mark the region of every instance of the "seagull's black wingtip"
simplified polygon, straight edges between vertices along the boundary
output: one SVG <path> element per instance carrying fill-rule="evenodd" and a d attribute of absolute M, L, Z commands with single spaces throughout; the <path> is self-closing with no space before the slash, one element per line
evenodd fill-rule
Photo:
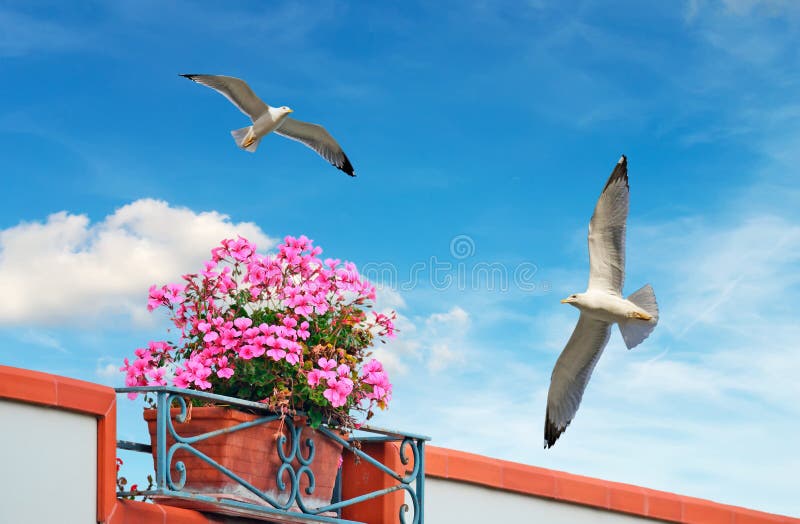
<path fill-rule="evenodd" d="M 342 166 L 337 166 L 337 168 L 341 170 L 346 174 L 351 177 L 356 177 L 354 169 L 348 157 L 343 153 L 343 161 Z"/>
<path fill-rule="evenodd" d="M 200 76 L 197 74 L 179 74 L 179 76 L 192 80 L 197 76 Z"/>
<path fill-rule="evenodd" d="M 545 440 L 544 443 L 544 448 L 547 449 L 553 447 L 555 443 L 569 425 L 568 422 L 564 427 L 558 428 L 550 419 L 549 406 L 546 410 L 544 433 Z"/>
<path fill-rule="evenodd" d="M 614 168 L 603 190 L 609 187 L 610 185 L 618 180 L 623 180 L 626 188 L 630 186 L 628 184 L 627 161 L 627 157 L 623 154 Z"/>

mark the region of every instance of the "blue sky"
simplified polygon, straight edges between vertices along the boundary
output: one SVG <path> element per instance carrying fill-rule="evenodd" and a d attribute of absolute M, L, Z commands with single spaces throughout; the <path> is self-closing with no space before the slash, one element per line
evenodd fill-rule
<path fill-rule="evenodd" d="M 763 3 L 748 0 L 651 2 L 600 1 L 311 3 L 283 2 L 169 3 L 130 0 L 110 3 L 0 2 L 0 74 L 5 86 L 0 104 L 0 289 L 0 362 L 115 385 L 122 383 L 115 368 L 135 347 L 165 335 L 165 318 L 145 312 L 147 288 L 196 269 L 217 241 L 238 231 L 267 249 L 284 235 L 308 234 L 332 256 L 349 259 L 386 281 L 379 306 L 398 309 L 402 331 L 396 342 L 381 351 L 395 379 L 395 402 L 375 423 L 430 434 L 435 444 L 526 463 L 800 516 L 796 494 L 800 337 L 793 297 L 800 291 L 800 123 L 800 6 L 788 0 Z M 598 194 L 621 152 L 629 156 L 631 195 L 626 294 L 649 282 L 655 289 L 662 315 L 654 335 L 630 352 L 615 330 L 573 423 L 552 451 L 541 449 L 544 409 L 550 371 L 578 316 L 558 299 L 585 288 L 588 271 L 585 230 Z M 254 156 L 237 150 L 228 132 L 248 123 L 223 97 L 178 77 L 177 73 L 216 73 L 242 77 L 270 104 L 292 106 L 298 119 L 323 123 L 344 147 L 359 176 L 351 180 L 298 144 L 268 136 Z M 144 439 L 138 405 L 122 409 L 121 438 Z"/>

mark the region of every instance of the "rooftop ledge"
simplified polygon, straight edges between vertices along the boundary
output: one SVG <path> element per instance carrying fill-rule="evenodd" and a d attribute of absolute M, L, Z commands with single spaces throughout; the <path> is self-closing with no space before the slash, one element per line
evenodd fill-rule
<path fill-rule="evenodd" d="M 710 524 L 733 524 L 800 523 L 800 519 L 756 511 L 632 485 L 612 482 L 426 445 L 427 437 L 372 427 L 347 440 L 335 433 L 323 431 L 327 440 L 337 441 L 345 448 L 331 504 L 311 507 L 312 514 L 302 513 L 304 495 L 287 480 L 285 490 L 295 502 L 272 498 L 278 509 L 268 503 L 272 495 L 249 489 L 261 502 L 222 501 L 208 494 L 181 492 L 174 460 L 168 473 L 165 463 L 171 445 L 184 452 L 210 435 L 182 439 L 178 424 L 172 424 L 163 407 L 171 404 L 170 397 L 188 393 L 174 388 L 156 388 L 162 414 L 156 422 L 156 463 L 163 465 L 156 475 L 155 503 L 119 499 L 116 490 L 116 457 L 117 447 L 151 453 L 149 444 L 116 442 L 116 398 L 119 391 L 100 385 L 29 370 L 0 366 L 0 409 L 6 429 L 45 421 L 52 425 L 57 417 L 51 410 L 63 412 L 65 433 L 74 417 L 76 431 L 91 428 L 80 441 L 90 445 L 93 461 L 76 462 L 75 469 L 85 469 L 89 480 L 80 485 L 64 485 L 59 490 L 43 494 L 33 489 L 37 497 L 48 496 L 49 504 L 29 504 L 20 499 L 18 486 L 63 474 L 74 475 L 75 471 L 60 472 L 52 462 L 43 463 L 41 448 L 24 432 L 16 443 L 12 431 L 0 432 L 1 449 L 14 447 L 14 456 L 38 456 L 36 461 L 5 459 L 6 467 L 0 487 L 3 493 L 16 493 L 0 504 L 0 521 L 70 522 L 68 511 L 84 512 L 83 522 L 119 524 L 149 522 L 169 524 L 271 522 L 423 522 L 426 516 L 430 522 L 484 522 L 481 510 L 506 520 L 523 514 L 508 513 L 515 508 L 529 518 L 539 513 L 546 522 L 593 522 L 599 517 L 605 522 L 668 522 Z M 291 438 L 284 439 L 283 478 L 314 477 L 288 455 L 299 452 Z M 261 413 L 248 427 L 270 423 L 269 415 Z M 292 424 L 287 435 L 297 441 L 301 431 Z M 460 509 L 466 513 L 458 517 L 452 512 Z M 187 503 L 199 509 L 179 508 Z M 216 431 L 211 438 L 230 431 Z M 48 511 L 58 516 L 47 519 Z"/>

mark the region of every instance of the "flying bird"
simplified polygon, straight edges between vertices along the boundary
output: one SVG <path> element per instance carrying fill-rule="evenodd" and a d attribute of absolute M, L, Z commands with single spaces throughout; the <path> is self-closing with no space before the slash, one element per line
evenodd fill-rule
<path fill-rule="evenodd" d="M 223 95 L 254 122 L 251 126 L 231 131 L 236 144 L 242 149 L 251 152 L 255 152 L 262 138 L 272 132 L 302 143 L 316 152 L 331 164 L 350 176 L 355 176 L 354 169 L 350 161 L 336 140 L 321 125 L 303 122 L 287 116 L 294 111 L 288 107 L 272 107 L 263 102 L 251 89 L 246 82 L 238 78 L 228 76 L 193 74 L 183 74 L 179 75 L 197 83 L 211 88 Z"/>
<path fill-rule="evenodd" d="M 626 223 L 629 206 L 629 190 L 626 158 L 623 154 L 612 172 L 599 198 L 589 225 L 588 243 L 589 247 L 590 271 L 587 291 L 571 295 L 560 302 L 574 306 L 581 311 L 577 325 L 554 367 L 548 394 L 544 430 L 545 448 L 551 448 L 574 418 L 591 375 L 610 337 L 612 324 L 617 323 L 628 350 L 634 348 L 649 336 L 658 322 L 658 307 L 652 287 L 648 284 L 625 299 L 622 295 L 625 272 L 625 243 Z"/>

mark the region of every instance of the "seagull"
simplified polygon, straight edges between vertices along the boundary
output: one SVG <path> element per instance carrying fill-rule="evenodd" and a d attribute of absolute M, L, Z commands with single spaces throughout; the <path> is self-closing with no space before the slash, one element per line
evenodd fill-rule
<path fill-rule="evenodd" d="M 294 111 L 287 106 L 279 107 L 272 107 L 264 103 L 251 89 L 246 82 L 238 78 L 228 76 L 195 74 L 181 74 L 179 75 L 200 84 L 211 88 L 223 95 L 254 122 L 252 126 L 231 131 L 237 146 L 249 152 L 255 152 L 261 139 L 271 132 L 302 143 L 316 152 L 331 164 L 350 176 L 355 176 L 354 168 L 338 143 L 322 126 L 293 119 L 287 116 Z"/>
<path fill-rule="evenodd" d="M 629 190 L 626 158 L 623 154 L 610 176 L 599 198 L 589 225 L 588 239 L 590 263 L 590 272 L 587 292 L 572 295 L 560 301 L 580 309 L 580 317 L 572 334 L 553 369 L 547 402 L 544 430 L 545 448 L 552 447 L 574 418 L 591 375 L 610 337 L 612 324 L 617 323 L 628 350 L 634 348 L 648 337 L 658 323 L 658 308 L 653 288 L 648 284 L 626 298 L 621 297 L 625 274 L 625 236 L 629 202 Z"/>

